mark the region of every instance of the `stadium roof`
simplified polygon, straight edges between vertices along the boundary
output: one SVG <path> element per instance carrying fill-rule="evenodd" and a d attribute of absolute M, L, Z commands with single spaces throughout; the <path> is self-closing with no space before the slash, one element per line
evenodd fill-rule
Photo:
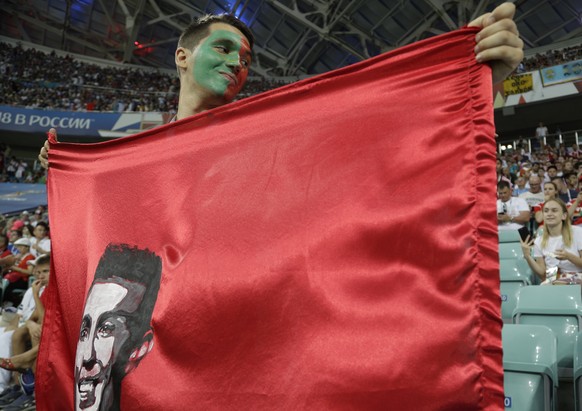
<path fill-rule="evenodd" d="M 484 12 L 492 10 L 500 1 L 483 0 L 181 0 L 2 0 L 1 35 L 73 53 L 155 67 L 173 68 L 175 44 L 181 31 L 193 18 L 208 13 L 234 13 L 250 26 L 256 37 L 255 56 L 252 68 L 255 74 L 271 77 L 312 75 L 338 68 L 418 40 L 443 33 L 462 26 Z M 516 0 L 518 29 L 528 49 L 552 45 L 556 43 L 582 43 L 582 2 L 577 0 Z"/>

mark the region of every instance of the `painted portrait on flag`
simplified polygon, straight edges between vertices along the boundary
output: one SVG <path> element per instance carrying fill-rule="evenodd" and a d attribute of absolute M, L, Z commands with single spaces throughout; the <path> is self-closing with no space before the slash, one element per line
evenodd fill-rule
<path fill-rule="evenodd" d="M 162 261 L 154 252 L 125 244 L 109 244 L 105 250 L 96 269 L 94 279 L 86 299 L 77 347 L 75 363 L 75 411 L 96 411 L 119 410 L 120 406 L 121 384 L 123 378 L 137 367 L 139 363 L 153 348 L 153 331 L 150 324 L 159 289 L 162 270 Z"/>

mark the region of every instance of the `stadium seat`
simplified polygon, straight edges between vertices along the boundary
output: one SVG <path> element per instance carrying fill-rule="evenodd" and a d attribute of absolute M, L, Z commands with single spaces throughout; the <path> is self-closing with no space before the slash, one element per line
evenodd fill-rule
<path fill-rule="evenodd" d="M 515 324 L 543 325 L 549 327 L 557 337 L 558 349 L 557 359 L 558 363 L 558 374 L 560 378 L 572 379 L 573 373 L 573 356 L 576 336 L 580 330 L 580 325 L 582 318 L 582 298 L 580 285 L 573 285 L 569 286 L 539 286 L 523 287 L 519 290 L 517 302 L 513 317 Z"/>
<path fill-rule="evenodd" d="M 556 411 L 558 378 L 556 361 L 557 345 L 555 334 L 547 327 L 531 325 L 519 325 L 505 324 L 502 333 L 505 403 L 506 410 L 519 411 Z"/>
<path fill-rule="evenodd" d="M 532 284 L 532 274 L 528 266 L 528 270 L 517 268 L 518 263 L 522 262 L 526 264 L 525 260 L 500 260 L 500 282 L 502 318 L 505 322 L 511 322 L 517 299 L 517 294 L 521 288 Z"/>
<path fill-rule="evenodd" d="M 499 243 L 516 243 L 520 244 L 520 236 L 518 231 L 516 230 L 499 230 L 498 233 L 499 239 Z"/>
<path fill-rule="evenodd" d="M 577 411 L 582 411 L 582 333 L 578 333 L 576 340 L 574 354 L 574 358 L 573 381 L 574 387 L 575 409 Z"/>
<path fill-rule="evenodd" d="M 524 259 L 522 250 L 520 242 L 508 242 L 506 243 L 499 243 L 499 256 L 500 260 Z"/>

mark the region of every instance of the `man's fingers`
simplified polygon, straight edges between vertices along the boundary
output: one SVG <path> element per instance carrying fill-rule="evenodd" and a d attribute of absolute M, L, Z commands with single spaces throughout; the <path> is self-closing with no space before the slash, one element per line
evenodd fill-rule
<path fill-rule="evenodd" d="M 51 128 L 48 133 L 53 135 L 55 140 L 57 140 L 57 132 L 55 128 Z"/>
<path fill-rule="evenodd" d="M 523 49 L 523 41 L 518 37 L 507 31 L 499 31 L 485 38 L 478 42 L 475 48 L 475 51 L 478 55 L 483 52 L 490 51 L 489 57 L 496 52 L 496 48 L 504 49 L 502 47 L 516 48 Z M 512 53 L 508 56 L 515 59 L 519 62 L 523 56 L 515 55 Z M 506 57 L 505 55 L 500 55 L 501 58 Z M 480 61 L 488 61 L 483 59 Z"/>
<path fill-rule="evenodd" d="M 493 10 L 490 17 L 492 17 L 495 21 L 499 21 L 503 19 L 511 19 L 515 16 L 516 8 L 513 3 L 507 3 L 502 3 L 502 4 Z"/>
<path fill-rule="evenodd" d="M 519 36 L 517 27 L 514 21 L 510 19 L 504 19 L 484 28 L 477 34 L 476 38 L 478 42 L 500 32 L 505 32 L 509 34 L 513 34 L 516 38 Z"/>
<path fill-rule="evenodd" d="M 483 27 L 484 25 L 484 21 L 490 17 L 492 13 L 487 13 L 483 15 L 474 20 L 467 25 L 470 27 Z"/>
<path fill-rule="evenodd" d="M 523 59 L 523 51 L 516 52 L 514 47 L 507 46 L 495 47 L 497 48 L 481 51 L 477 54 L 477 61 L 482 62 L 501 60 L 505 64 L 512 70 Z"/>

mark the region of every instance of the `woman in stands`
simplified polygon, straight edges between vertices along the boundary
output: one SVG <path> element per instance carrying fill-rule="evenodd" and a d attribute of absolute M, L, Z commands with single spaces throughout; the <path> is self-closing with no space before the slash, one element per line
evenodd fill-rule
<path fill-rule="evenodd" d="M 33 236 L 30 240 L 31 246 L 30 252 L 32 253 L 35 258 L 41 255 L 50 253 L 51 249 L 51 242 L 48 236 L 49 230 L 48 224 L 41 221 L 34 227 Z"/>
<path fill-rule="evenodd" d="M 544 203 L 552 199 L 558 198 L 558 189 L 555 183 L 551 182 L 546 182 L 544 185 L 544 202 L 542 202 L 533 207 L 534 216 L 537 223 L 540 227 L 544 224 L 543 219 L 543 209 Z"/>
<path fill-rule="evenodd" d="M 578 284 L 582 282 L 582 227 L 572 227 L 565 203 L 558 198 L 554 198 L 545 202 L 542 210 L 544 226 L 543 233 L 533 240 L 528 236 L 525 241 L 520 240 L 523 254 L 529 266 L 541 279 L 543 284 Z"/>

